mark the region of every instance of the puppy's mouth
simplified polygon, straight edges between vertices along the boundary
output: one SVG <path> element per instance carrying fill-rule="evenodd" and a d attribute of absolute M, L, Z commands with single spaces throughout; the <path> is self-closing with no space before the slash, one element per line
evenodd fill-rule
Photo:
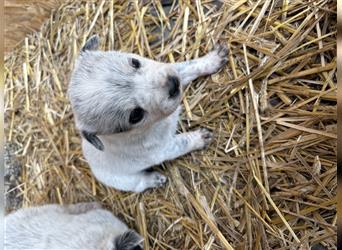
<path fill-rule="evenodd" d="M 179 106 L 181 102 L 182 96 L 180 92 L 176 97 L 166 99 L 164 103 L 167 104 L 163 107 L 165 107 L 162 111 L 162 112 L 164 116 L 168 116 L 174 112 Z"/>

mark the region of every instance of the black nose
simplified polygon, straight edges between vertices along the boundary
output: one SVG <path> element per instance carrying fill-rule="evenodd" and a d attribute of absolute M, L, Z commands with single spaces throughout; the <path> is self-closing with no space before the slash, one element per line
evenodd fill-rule
<path fill-rule="evenodd" d="M 178 77 L 174 76 L 168 76 L 167 81 L 167 85 L 169 89 L 169 97 L 172 98 L 173 98 L 179 95 L 180 91 L 180 85 Z"/>

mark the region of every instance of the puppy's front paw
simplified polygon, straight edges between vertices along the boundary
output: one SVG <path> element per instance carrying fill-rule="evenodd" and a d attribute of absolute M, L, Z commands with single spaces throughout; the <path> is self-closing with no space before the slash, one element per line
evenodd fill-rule
<path fill-rule="evenodd" d="M 228 50 L 227 46 L 221 44 L 217 44 L 213 47 L 215 48 L 207 55 L 207 60 L 209 60 L 209 64 L 208 65 L 211 72 L 209 72 L 210 74 L 215 73 L 227 63 L 228 59 Z"/>
<path fill-rule="evenodd" d="M 208 148 L 209 145 L 213 138 L 213 132 L 206 128 L 201 128 L 198 130 L 194 132 L 197 134 L 196 139 L 196 148 L 199 149 L 204 149 Z"/>

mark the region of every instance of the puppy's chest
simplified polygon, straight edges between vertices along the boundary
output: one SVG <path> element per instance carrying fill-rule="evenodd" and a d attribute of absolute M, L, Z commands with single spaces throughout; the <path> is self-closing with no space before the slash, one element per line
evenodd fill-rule
<path fill-rule="evenodd" d="M 175 131 L 171 131 L 169 127 L 167 127 L 161 128 L 159 127 L 152 130 L 144 136 L 139 140 L 134 143 L 135 144 L 130 147 L 134 148 L 139 151 L 147 152 L 151 152 L 159 149 L 169 142 L 172 137 L 175 133 Z"/>
<path fill-rule="evenodd" d="M 143 140 L 142 140 L 140 145 L 139 145 L 143 151 L 151 152 L 159 149 L 169 142 L 170 138 L 171 140 L 172 135 L 171 131 L 165 131 L 159 130 L 161 131 L 155 131 L 152 135 L 147 137 Z"/>
<path fill-rule="evenodd" d="M 125 147 L 121 147 L 122 153 L 129 155 L 133 155 L 137 157 L 152 155 L 158 153 L 166 144 L 170 143 L 170 141 L 175 134 L 176 133 L 175 126 L 172 126 L 169 121 L 165 121 L 152 127 L 143 134 L 129 142 Z"/>
<path fill-rule="evenodd" d="M 179 112 L 180 108 L 178 110 L 168 117 L 156 123 L 144 132 L 140 134 L 132 135 L 127 138 L 120 138 L 123 140 L 112 140 L 112 143 L 109 143 L 109 147 L 106 156 L 110 158 L 115 157 L 117 161 L 120 159 L 124 161 L 141 161 L 143 158 L 143 162 L 147 161 L 148 162 L 153 159 L 159 155 L 164 151 L 166 146 L 171 142 L 176 133 L 176 130 Z"/>
<path fill-rule="evenodd" d="M 150 148 L 163 146 L 165 143 L 169 142 L 172 137 L 176 134 L 177 119 L 172 119 L 172 117 L 168 117 L 168 118 L 162 121 L 154 126 L 149 130 L 147 132 L 143 137 L 141 144 L 145 149 L 150 149 Z"/>

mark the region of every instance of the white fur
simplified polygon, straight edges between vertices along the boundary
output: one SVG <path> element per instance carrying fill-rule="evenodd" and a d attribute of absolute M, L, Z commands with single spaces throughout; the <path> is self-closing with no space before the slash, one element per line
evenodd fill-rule
<path fill-rule="evenodd" d="M 73 249 L 106 250 L 119 250 L 116 246 L 120 243 L 121 249 L 129 249 L 133 245 L 140 245 L 142 241 L 141 237 L 135 233 L 134 237 L 130 237 L 127 242 L 122 242 L 121 236 L 127 232 L 131 232 L 126 225 L 108 211 L 101 209 L 99 204 L 95 203 L 77 203 L 79 204 L 65 206 L 55 205 L 46 205 L 38 207 L 24 208 L 10 214 L 5 217 L 5 249 L 16 249 L 20 250 L 29 249 L 35 250 L 44 249 Z"/>
<path fill-rule="evenodd" d="M 69 95 L 73 108 L 78 129 L 89 132 L 101 141 L 104 147 L 103 152 L 94 146 L 93 137 L 89 140 L 83 138 L 82 143 L 83 153 L 97 179 L 109 186 L 126 191 L 141 192 L 148 188 L 159 187 L 168 179 L 156 171 L 150 172 L 143 171 L 153 166 L 157 165 L 167 160 L 171 160 L 195 150 L 204 148 L 211 142 L 212 134 L 208 129 L 201 129 L 191 132 L 176 134 L 177 123 L 180 111 L 181 94 L 175 98 L 168 98 L 168 76 L 172 75 L 177 78 L 183 87 L 196 78 L 217 72 L 227 60 L 227 48 L 217 45 L 213 51 L 201 58 L 185 62 L 172 64 L 161 63 L 132 54 L 113 51 L 107 52 L 97 51 L 98 39 L 92 37 L 86 45 L 87 50 L 81 54 L 75 68 L 69 89 Z M 130 111 L 138 105 L 146 110 L 146 115 L 142 121 L 132 125 L 127 122 Z M 129 63 L 132 57 L 141 62 L 141 68 L 134 71 Z"/>

